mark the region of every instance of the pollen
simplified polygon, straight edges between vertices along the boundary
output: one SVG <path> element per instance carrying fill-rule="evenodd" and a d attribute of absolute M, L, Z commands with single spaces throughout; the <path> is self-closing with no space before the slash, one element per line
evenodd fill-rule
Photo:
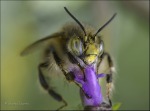
<path fill-rule="evenodd" d="M 87 55 L 90 54 L 98 54 L 98 50 L 95 45 L 96 44 L 90 44 L 87 49 L 86 53 Z"/>
<path fill-rule="evenodd" d="M 96 55 L 90 55 L 86 57 L 85 58 L 85 62 L 88 64 L 92 64 L 96 59 Z"/>

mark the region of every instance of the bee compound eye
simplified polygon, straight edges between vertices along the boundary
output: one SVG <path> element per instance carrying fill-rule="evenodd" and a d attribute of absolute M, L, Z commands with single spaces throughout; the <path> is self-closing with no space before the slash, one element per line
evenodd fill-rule
<path fill-rule="evenodd" d="M 100 53 L 101 56 L 103 54 L 104 50 L 104 44 L 102 40 L 100 43 L 99 49 Z"/>
<path fill-rule="evenodd" d="M 70 38 L 69 44 L 69 48 L 71 52 L 77 56 L 80 56 L 83 52 L 83 44 L 81 40 L 79 39 L 81 38 L 75 37 L 71 39 Z"/>

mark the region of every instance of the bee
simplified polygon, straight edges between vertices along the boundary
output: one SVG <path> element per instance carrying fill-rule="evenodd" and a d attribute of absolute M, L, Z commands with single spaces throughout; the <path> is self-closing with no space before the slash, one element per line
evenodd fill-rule
<path fill-rule="evenodd" d="M 67 103 L 61 95 L 53 89 L 53 87 L 47 82 L 43 73 L 43 69 L 49 68 L 51 73 L 51 69 L 54 65 L 59 69 L 66 79 L 66 80 L 70 82 L 74 82 L 77 86 L 82 87 L 75 80 L 74 71 L 79 70 L 83 73 L 83 77 L 85 77 L 85 75 L 84 70 L 86 66 L 92 66 L 97 74 L 99 74 L 99 70 L 103 60 L 106 56 L 108 62 L 109 68 L 108 66 L 109 72 L 106 76 L 107 88 L 107 97 L 108 97 L 110 101 L 110 91 L 112 82 L 113 70 L 114 67 L 113 62 L 110 55 L 104 50 L 104 43 L 99 34 L 99 32 L 103 29 L 113 20 L 116 15 L 116 13 L 101 27 L 96 31 L 94 28 L 88 25 L 84 25 L 80 23 L 78 19 L 73 16 L 65 6 L 64 8 L 65 10 L 71 17 L 76 23 L 74 23 L 68 24 L 62 27 L 61 31 L 55 33 L 49 36 L 39 40 L 30 45 L 22 51 L 21 55 L 23 56 L 28 54 L 36 50 L 40 47 L 44 47 L 44 61 L 38 65 L 39 76 L 39 80 L 41 85 L 44 89 L 48 91 L 49 95 L 50 95 L 55 99 L 60 102 L 62 102 L 65 104 L 58 108 L 58 111 L 68 105 L 67 104 Z M 85 91 L 84 93 L 87 97 L 88 95 L 87 96 Z M 86 81 L 86 78 L 83 79 Z M 56 72 L 58 71 L 57 69 Z"/>

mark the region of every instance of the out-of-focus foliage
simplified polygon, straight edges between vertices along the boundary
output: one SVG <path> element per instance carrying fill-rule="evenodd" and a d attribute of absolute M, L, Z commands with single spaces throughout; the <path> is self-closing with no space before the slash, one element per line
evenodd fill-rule
<path fill-rule="evenodd" d="M 38 75 L 37 66 L 40 62 L 40 53 L 34 53 L 31 55 L 25 57 L 21 57 L 20 53 L 26 46 L 39 39 L 55 32 L 59 30 L 63 24 L 69 21 L 74 22 L 63 9 L 64 5 L 80 20 L 93 26 L 97 29 L 101 26 L 117 11 L 117 17 L 100 33 L 105 40 L 105 49 L 114 57 L 117 68 L 117 72 L 115 82 L 115 90 L 113 96 L 113 103 L 121 102 L 122 104 L 120 110 L 149 110 L 149 20 L 148 22 L 149 14 L 149 5 L 148 1 L 101 1 L 31 1 L 1 1 L 1 109 L 4 110 L 50 110 L 50 109 L 54 110 L 63 104 L 56 101 L 46 93 L 40 90 L 40 86 L 38 80 Z M 61 79 L 59 81 L 54 73 L 53 80 L 55 86 L 59 86 L 55 88 L 67 101 L 69 106 L 64 109 L 78 109 L 79 104 L 81 105 L 80 97 L 78 88 L 75 84 L 71 83 L 64 82 L 65 80 L 61 74 Z M 114 107 L 119 107 L 119 104 Z"/>
<path fill-rule="evenodd" d="M 114 111 L 119 110 L 119 109 L 121 105 L 121 103 L 117 103 L 113 105 L 112 110 Z"/>

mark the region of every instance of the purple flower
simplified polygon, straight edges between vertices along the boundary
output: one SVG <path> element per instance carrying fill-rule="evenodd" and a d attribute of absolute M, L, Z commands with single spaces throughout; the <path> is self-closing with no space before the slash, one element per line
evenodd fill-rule
<path fill-rule="evenodd" d="M 81 84 L 81 90 L 82 88 L 81 95 L 82 102 L 85 108 L 85 106 L 100 106 L 103 101 L 103 97 L 101 92 L 101 88 L 99 84 L 98 78 L 105 77 L 105 74 L 96 74 L 96 72 L 95 72 L 93 67 L 91 66 L 87 66 L 84 70 L 84 74 L 80 71 L 75 71 L 75 81 L 80 84 Z"/>

